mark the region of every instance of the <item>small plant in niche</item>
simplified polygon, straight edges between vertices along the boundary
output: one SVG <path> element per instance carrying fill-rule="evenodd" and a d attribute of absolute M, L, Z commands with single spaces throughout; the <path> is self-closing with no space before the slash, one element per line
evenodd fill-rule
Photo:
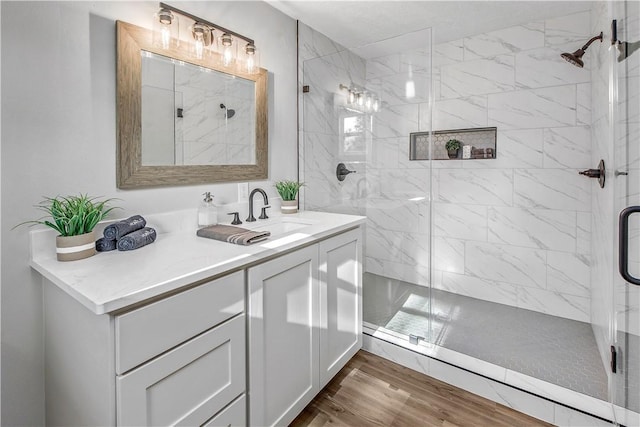
<path fill-rule="evenodd" d="M 459 140 L 455 139 L 451 139 L 446 142 L 445 147 L 448 153 L 448 155 L 450 159 L 457 158 L 458 156 L 458 152 L 461 146 L 461 142 Z"/>

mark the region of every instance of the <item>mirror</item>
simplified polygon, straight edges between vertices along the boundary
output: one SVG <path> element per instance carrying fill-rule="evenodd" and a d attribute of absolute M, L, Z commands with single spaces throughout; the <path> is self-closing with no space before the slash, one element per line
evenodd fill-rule
<path fill-rule="evenodd" d="M 153 32 L 118 20 L 117 25 L 118 56 L 117 69 L 117 94 L 118 134 L 117 179 L 119 188 L 131 188 L 151 186 L 197 184 L 268 179 L 268 167 L 266 70 L 262 69 L 255 75 L 224 68 L 213 56 L 200 60 L 190 57 L 187 43 L 182 43 L 182 48 L 161 49 L 153 45 Z"/>

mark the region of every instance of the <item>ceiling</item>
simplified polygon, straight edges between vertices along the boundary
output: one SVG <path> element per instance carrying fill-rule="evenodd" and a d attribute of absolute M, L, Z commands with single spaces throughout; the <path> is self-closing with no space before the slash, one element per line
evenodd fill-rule
<path fill-rule="evenodd" d="M 303 22 L 346 47 L 354 48 L 407 33 L 431 27 L 433 31 L 434 43 L 440 43 L 512 26 L 569 14 L 590 9 L 592 2 L 580 1 L 376 1 L 352 1 L 270 0 L 270 4 L 284 13 Z"/>

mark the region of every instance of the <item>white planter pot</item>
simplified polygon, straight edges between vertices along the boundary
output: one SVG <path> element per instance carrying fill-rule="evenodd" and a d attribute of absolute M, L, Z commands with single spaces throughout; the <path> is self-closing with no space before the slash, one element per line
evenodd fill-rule
<path fill-rule="evenodd" d="M 74 261 L 90 257 L 96 254 L 95 243 L 95 234 L 93 230 L 91 232 L 75 236 L 56 236 L 56 245 L 57 261 Z"/>
<path fill-rule="evenodd" d="M 287 201 L 283 200 L 281 204 L 281 212 L 284 214 L 293 214 L 298 212 L 298 202 L 297 200 Z"/>

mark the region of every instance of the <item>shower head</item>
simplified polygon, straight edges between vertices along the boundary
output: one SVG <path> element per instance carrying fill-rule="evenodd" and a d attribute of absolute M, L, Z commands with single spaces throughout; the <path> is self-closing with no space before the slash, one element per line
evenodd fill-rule
<path fill-rule="evenodd" d="M 582 58 L 585 52 L 590 45 L 592 43 L 596 40 L 600 40 L 602 43 L 603 36 L 602 31 L 599 35 L 592 38 L 581 48 L 572 53 L 562 53 L 560 56 L 568 62 L 582 69 L 584 65 Z"/>
<path fill-rule="evenodd" d="M 227 119 L 231 119 L 235 114 L 235 110 L 233 109 L 228 109 L 225 105 L 221 103 L 220 106 L 220 108 L 225 110 L 225 118 Z"/>

